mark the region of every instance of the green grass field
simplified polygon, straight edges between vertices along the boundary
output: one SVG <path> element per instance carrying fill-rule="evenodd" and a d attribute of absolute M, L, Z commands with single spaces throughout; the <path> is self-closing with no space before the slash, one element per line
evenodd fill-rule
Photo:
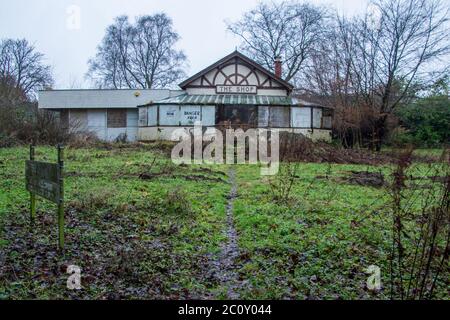
<path fill-rule="evenodd" d="M 345 179 L 351 171 L 365 171 L 383 174 L 388 181 L 393 166 L 373 166 L 301 163 L 297 165 L 292 189 L 283 201 L 276 201 L 276 196 L 283 184 L 284 164 L 278 177 L 261 177 L 258 166 L 174 166 L 158 144 L 142 146 L 65 149 L 66 233 L 67 250 L 62 255 L 57 252 L 56 206 L 38 198 L 38 217 L 34 226 L 29 223 L 29 196 L 24 186 L 24 162 L 28 156 L 27 147 L 0 149 L 0 299 L 178 299 L 203 298 L 207 299 L 237 297 L 244 299 L 388 299 L 388 289 L 384 286 L 380 292 L 371 292 L 366 287 L 366 269 L 371 265 L 380 266 L 382 285 L 388 283 L 388 257 L 391 243 L 389 207 L 390 197 L 386 188 L 354 184 Z M 233 264 L 222 271 L 224 259 L 222 251 L 229 240 L 227 209 L 232 199 L 233 229 L 237 235 Z M 68 265 L 79 265 L 82 270 L 82 291 L 72 291 L 65 288 L 68 275 L 65 271 Z M 56 161 L 56 151 L 48 147 L 37 147 L 36 160 Z M 430 164 L 415 164 L 414 175 L 428 175 Z M 236 194 L 231 200 L 229 172 L 235 172 Z M 448 283 L 444 282 L 438 289 L 437 297 L 448 299 Z"/>

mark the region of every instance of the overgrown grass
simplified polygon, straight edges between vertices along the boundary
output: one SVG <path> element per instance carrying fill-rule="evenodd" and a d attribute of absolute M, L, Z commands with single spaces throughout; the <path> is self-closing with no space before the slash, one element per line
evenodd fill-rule
<path fill-rule="evenodd" d="M 259 168 L 246 166 L 238 168 L 239 197 L 235 204 L 236 210 L 236 222 L 240 237 L 240 243 L 243 250 L 243 259 L 248 261 L 241 270 L 241 278 L 251 280 L 251 289 L 241 292 L 244 298 L 273 299 L 390 299 L 389 284 L 390 278 L 389 255 L 392 238 L 391 229 L 392 223 L 390 196 L 387 188 L 353 185 L 343 178 L 351 172 L 370 172 L 383 174 L 389 184 L 393 166 L 372 167 L 356 165 L 301 164 L 297 166 L 295 175 L 296 181 L 290 192 L 290 200 L 283 203 L 276 201 L 279 197 L 277 193 L 273 193 L 273 180 L 279 179 L 259 177 Z M 381 268 L 382 290 L 375 292 L 370 291 L 366 286 L 368 275 L 366 271 L 371 264 Z M 429 175 L 434 164 L 415 164 L 409 174 L 417 178 Z M 449 271 L 441 277 L 441 286 L 438 298 L 448 299 L 448 292 L 445 288 Z M 411 210 L 420 208 L 421 198 L 416 192 L 410 204 Z M 288 182 L 289 178 L 283 177 L 284 181 Z"/>
<path fill-rule="evenodd" d="M 227 241 L 224 231 L 226 224 L 225 209 L 230 188 L 227 166 L 174 166 L 158 146 L 117 148 L 66 149 L 66 219 L 67 249 L 64 255 L 58 255 L 56 248 L 57 238 L 55 206 L 43 200 L 38 200 L 38 220 L 31 229 L 28 219 L 29 196 L 24 187 L 24 162 L 28 156 L 27 148 L 0 149 L 0 298 L 18 299 L 31 298 L 84 299 L 223 298 L 224 286 L 210 272 L 210 263 L 220 252 L 221 244 Z M 240 255 L 236 262 L 240 280 L 247 285 L 237 286 L 241 298 L 264 299 L 388 299 L 388 291 L 391 218 L 387 209 L 390 199 L 387 188 L 354 184 L 347 179 L 352 171 L 381 173 L 389 184 L 393 166 L 340 165 L 302 163 L 297 165 L 294 180 L 287 197 L 281 197 L 274 188 L 281 185 L 278 177 L 261 177 L 259 166 L 234 166 L 239 193 L 234 203 L 234 223 L 238 232 Z M 76 292 L 67 290 L 65 267 L 71 263 L 82 267 L 83 290 Z M 372 264 L 381 267 L 382 291 L 372 292 L 366 288 L 366 269 Z M 37 147 L 37 160 L 56 161 L 56 151 L 48 147 Z M 418 176 L 428 175 L 431 164 L 414 164 L 412 174 Z M 448 299 L 448 290 L 441 286 L 436 297 Z"/>
<path fill-rule="evenodd" d="M 29 195 L 24 188 L 24 162 L 28 155 L 27 148 L 0 149 L 0 239 L 1 251 L 0 295 L 9 298 L 69 298 L 74 295 L 83 298 L 151 298 L 202 297 L 214 288 L 215 284 L 203 277 L 204 270 L 208 269 L 206 255 L 217 252 L 223 238 L 221 227 L 224 221 L 226 198 L 229 188 L 225 176 L 219 168 L 203 169 L 199 167 L 176 167 L 166 158 L 157 152 L 139 149 L 67 149 L 65 167 L 66 177 L 66 232 L 67 252 L 63 257 L 56 254 L 56 235 L 55 206 L 43 200 L 38 200 L 38 221 L 30 233 L 28 217 Z M 68 264 L 79 265 L 87 282 L 84 291 L 77 293 L 69 292 L 65 287 L 66 274 L 59 267 Z M 55 149 L 38 147 L 35 159 L 46 161 L 55 161 Z M 45 268 L 56 268 L 44 276 Z M 139 178 L 145 174 L 152 178 Z M 150 170 L 149 165 L 154 162 L 154 166 Z"/>

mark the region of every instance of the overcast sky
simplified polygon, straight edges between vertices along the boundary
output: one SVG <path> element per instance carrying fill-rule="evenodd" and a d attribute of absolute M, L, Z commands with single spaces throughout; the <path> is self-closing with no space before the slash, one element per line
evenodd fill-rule
<path fill-rule="evenodd" d="M 187 74 L 192 75 L 233 51 L 239 44 L 239 39 L 227 32 L 225 21 L 234 21 L 240 18 L 243 13 L 253 8 L 260 1 L 256 0 L 32 0 L 0 0 L 2 2 L 0 14 L 0 38 L 25 38 L 35 45 L 38 50 L 46 55 L 48 65 L 52 65 L 55 82 L 55 89 L 74 88 L 88 88 L 89 84 L 84 77 L 87 70 L 87 60 L 95 55 L 96 48 L 103 38 L 106 27 L 111 24 L 116 16 L 127 14 L 133 21 L 135 16 L 166 12 L 173 20 L 175 29 L 182 37 L 177 46 L 186 53 L 189 63 Z M 311 2 L 329 5 L 349 16 L 364 10 L 368 0 L 311 0 Z M 70 18 L 78 9 L 80 13 L 80 28 Z"/>

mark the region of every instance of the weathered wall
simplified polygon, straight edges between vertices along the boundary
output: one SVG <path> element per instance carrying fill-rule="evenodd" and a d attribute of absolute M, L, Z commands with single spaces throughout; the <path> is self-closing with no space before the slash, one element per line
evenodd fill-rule
<path fill-rule="evenodd" d="M 300 133 L 313 140 L 314 141 L 320 141 L 331 142 L 332 140 L 332 132 L 331 130 L 319 129 L 309 130 L 311 129 L 289 129 L 285 131 L 296 133 Z"/>
<path fill-rule="evenodd" d="M 199 106 L 191 105 L 187 106 L 173 105 L 161 105 L 159 108 L 159 120 L 158 117 L 158 106 L 140 107 L 139 124 L 140 127 L 153 126 L 192 126 L 197 121 L 202 121 L 203 126 L 212 126 L 216 125 L 216 106 Z M 323 113 L 321 108 L 299 107 L 275 106 L 259 106 L 256 121 L 259 127 L 271 127 L 308 129 L 312 127 L 319 129 L 323 129 L 322 123 Z M 225 108 L 238 109 L 238 106 L 225 106 Z M 330 121 L 324 121 L 324 125 L 330 124 L 331 118 L 326 118 Z M 251 108 L 251 106 L 241 106 L 241 108 Z M 219 109 L 219 118 L 223 117 Z M 225 113 L 229 118 L 229 113 Z"/>
<path fill-rule="evenodd" d="M 215 126 L 215 114 L 216 116 L 215 106 L 202 106 L 188 105 L 184 106 L 176 105 L 161 105 L 159 108 L 159 120 L 158 117 L 158 106 L 142 107 L 139 108 L 139 127 L 154 126 L 193 126 L 196 121 L 201 121 L 204 126 Z"/>
<path fill-rule="evenodd" d="M 193 127 L 146 127 L 142 128 L 139 128 L 138 135 L 138 141 L 155 141 L 157 140 L 172 141 L 172 135 L 175 130 L 182 130 L 187 133 L 192 132 Z M 280 131 L 297 133 L 302 134 L 314 141 L 322 141 L 331 142 L 331 130 L 313 129 L 315 130 L 305 129 L 277 128 L 272 128 Z"/>
<path fill-rule="evenodd" d="M 193 129 L 193 127 L 182 127 L 176 126 L 178 127 L 142 127 L 138 129 L 138 141 L 155 141 L 159 140 L 168 141 L 172 141 L 172 135 L 175 130 L 182 130 L 187 133 L 191 132 Z"/>
<path fill-rule="evenodd" d="M 109 141 L 113 141 L 123 134 L 127 134 L 127 141 L 136 141 L 138 133 L 138 109 L 122 109 L 122 112 L 118 109 L 110 110 L 106 109 L 68 110 L 68 117 L 72 130 L 80 132 L 87 131 L 93 133 L 101 140 Z"/>

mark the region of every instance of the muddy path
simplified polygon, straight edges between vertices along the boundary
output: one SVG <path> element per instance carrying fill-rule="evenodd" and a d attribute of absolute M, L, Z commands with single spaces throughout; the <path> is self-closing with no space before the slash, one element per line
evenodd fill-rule
<path fill-rule="evenodd" d="M 225 242 L 221 244 L 221 250 L 218 256 L 212 261 L 211 270 L 222 288 L 226 288 L 226 294 L 228 299 L 235 300 L 240 298 L 237 288 L 238 290 L 242 285 L 239 280 L 239 275 L 237 271 L 239 266 L 235 263 L 240 254 L 240 251 L 238 243 L 238 235 L 234 223 L 233 204 L 238 194 L 237 190 L 236 175 L 234 169 L 230 169 L 229 174 L 229 182 L 231 185 L 230 193 L 227 198 L 226 215 L 226 224 L 224 227 L 224 234 L 226 238 Z"/>

